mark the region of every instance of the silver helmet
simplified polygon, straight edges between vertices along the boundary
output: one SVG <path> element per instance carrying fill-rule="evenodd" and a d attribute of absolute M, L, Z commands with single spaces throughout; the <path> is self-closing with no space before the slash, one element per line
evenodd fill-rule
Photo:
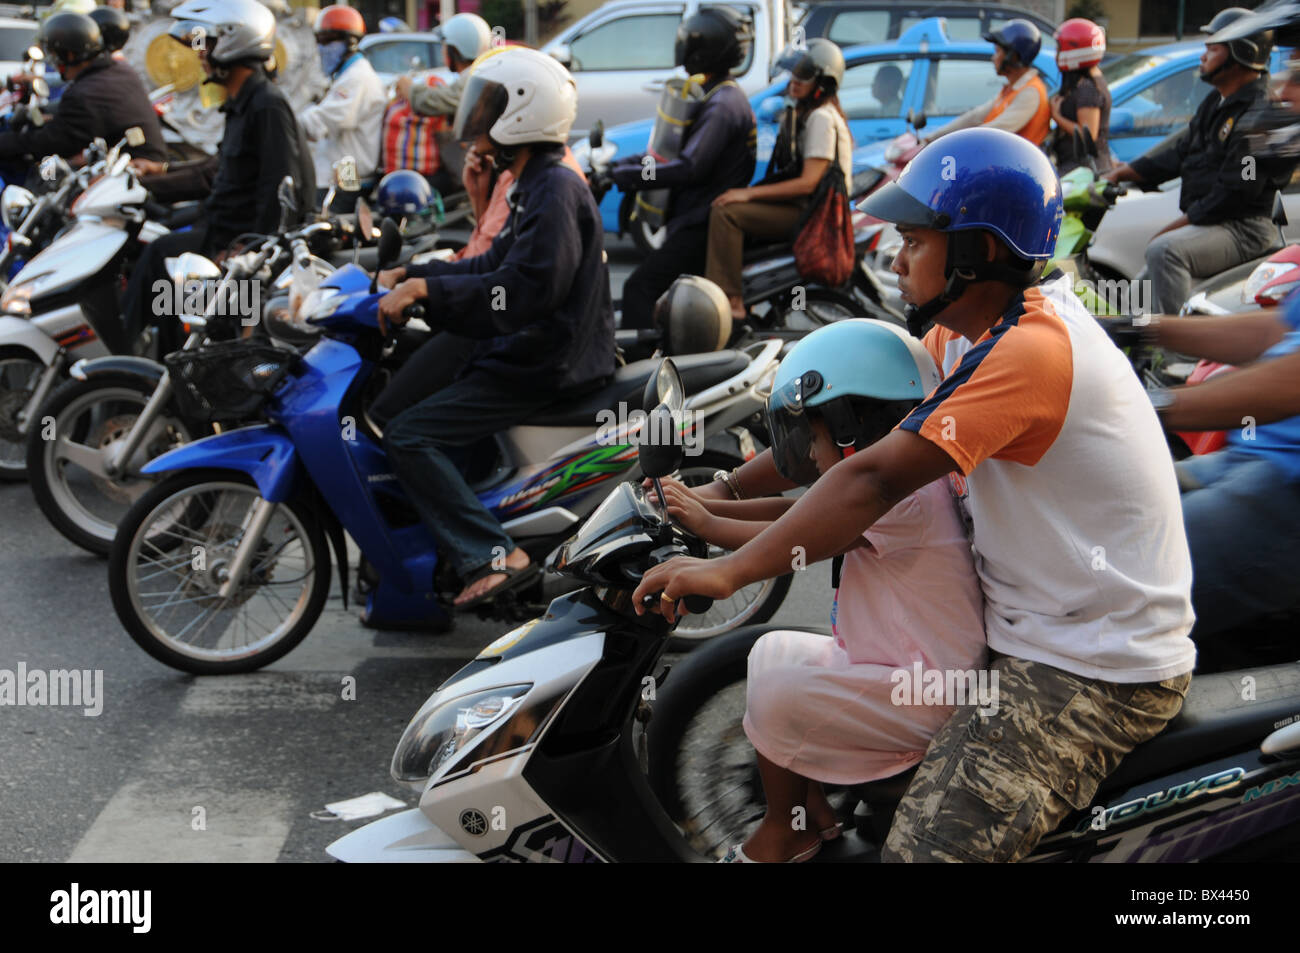
<path fill-rule="evenodd" d="M 258 0 L 186 0 L 169 11 L 175 22 L 168 32 L 174 39 L 196 48 L 206 42 L 209 63 L 225 68 L 243 62 L 264 62 L 272 58 L 275 38 L 276 18 L 268 6 Z"/>

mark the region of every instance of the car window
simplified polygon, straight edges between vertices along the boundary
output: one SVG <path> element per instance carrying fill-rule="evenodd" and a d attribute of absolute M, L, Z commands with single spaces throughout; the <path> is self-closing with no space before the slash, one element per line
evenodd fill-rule
<path fill-rule="evenodd" d="M 981 25 L 978 14 L 969 17 L 945 15 L 947 36 L 954 41 L 977 41 L 981 39 Z M 929 17 L 902 17 L 899 35 Z"/>
<path fill-rule="evenodd" d="M 1001 78 L 996 74 L 990 60 L 986 58 L 974 59 L 952 59 L 932 60 L 923 109 L 927 116 L 954 116 L 989 101 L 997 96 L 1003 85 Z"/>
<path fill-rule="evenodd" d="M 902 115 L 903 97 L 914 60 L 909 59 L 871 61 L 848 67 L 839 94 L 842 108 L 849 119 L 897 118 Z"/>
<path fill-rule="evenodd" d="M 1133 129 L 1125 131 L 1124 135 L 1165 136 L 1187 126 L 1200 103 L 1211 90 L 1199 80 L 1199 65 L 1193 65 L 1156 82 L 1138 94 L 1124 101 L 1120 107 L 1134 113 Z"/>
<path fill-rule="evenodd" d="M 37 42 L 37 27 L 11 27 L 0 28 L 0 61 L 10 61 L 19 62 L 24 61 L 27 49 Z"/>
<path fill-rule="evenodd" d="M 826 37 L 841 46 L 869 43 L 881 43 L 889 38 L 890 13 L 886 10 L 861 10 L 859 11 L 845 11 L 835 16 Z"/>
<path fill-rule="evenodd" d="M 675 65 L 674 52 L 676 33 L 681 17 L 679 13 L 623 17 L 600 24 L 588 32 L 572 40 L 569 45 L 572 57 L 571 69 L 586 71 L 672 69 Z"/>
<path fill-rule="evenodd" d="M 1149 71 L 1168 62 L 1168 56 L 1153 56 L 1142 53 L 1136 53 L 1122 56 L 1102 66 L 1102 71 L 1109 87 L 1114 88 L 1122 81 Z"/>
<path fill-rule="evenodd" d="M 443 65 L 437 43 L 422 40 L 402 40 L 389 43 L 380 43 L 368 47 L 362 52 L 377 72 L 384 73 L 403 73 L 414 70 L 425 70 Z"/>

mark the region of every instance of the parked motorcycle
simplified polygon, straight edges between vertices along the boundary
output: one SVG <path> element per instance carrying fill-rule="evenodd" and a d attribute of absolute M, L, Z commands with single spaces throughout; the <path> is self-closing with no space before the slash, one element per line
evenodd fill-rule
<path fill-rule="evenodd" d="M 439 625 L 447 618 L 436 594 L 455 590 L 451 573 L 392 472 L 365 407 L 383 381 L 376 373 L 385 345 L 376 331 L 379 294 L 366 272 L 350 264 L 331 275 L 301 307 L 299 320 L 321 327 L 321 340 L 300 359 L 285 349 L 259 350 L 237 340 L 174 354 L 175 391 L 215 413 L 237 401 L 242 418 L 263 403 L 268 423 L 224 432 L 171 451 L 141 468 L 145 476 L 167 475 L 139 499 L 124 516 L 110 550 L 109 584 L 116 612 L 131 637 L 155 658 L 186 672 L 213 674 L 253 671 L 284 655 L 308 634 L 322 610 L 328 589 L 332 542 L 345 594 L 348 566 L 342 532 L 349 534 L 378 575 L 366 598 L 364 619 L 374 626 Z M 541 562 L 636 464 L 639 423 L 632 415 L 655 363 L 627 365 L 600 392 L 542 409 L 534 418 L 485 443 L 486 461 L 462 460 L 479 497 L 534 560 Z M 708 435 L 686 474 L 697 483 L 743 461 L 731 428 L 763 406 L 782 343 L 776 339 L 750 348 L 681 358 L 693 424 Z M 789 585 L 787 579 L 749 587 L 700 621 L 695 637 L 715 634 L 776 610 Z M 534 614 L 517 593 L 503 593 L 484 612 L 510 618 Z M 395 227 L 385 223 L 380 262 L 395 262 L 401 243 Z"/>
<path fill-rule="evenodd" d="M 703 555 L 703 543 L 679 527 L 632 482 L 619 485 L 550 562 L 587 586 L 553 600 L 545 614 L 499 637 L 432 694 L 406 728 L 392 757 L 391 776 L 420 793 L 419 806 L 368 824 L 328 845 L 331 857 L 350 862 L 562 862 L 711 861 L 745 837 L 763 814 L 752 753 L 738 722 L 744 706 L 745 658 L 762 628 L 747 627 L 714 640 L 668 671 L 660 660 L 672 628 L 657 614 L 635 615 L 630 595 L 646 570 L 677 555 Z M 1073 796 L 1073 814 L 1027 858 L 1039 862 L 1234 859 L 1294 852 L 1300 814 L 1300 748 L 1300 662 L 1195 679 L 1183 712 L 1163 734 L 1135 749 L 1090 801 Z M 844 792 L 845 835 L 825 845 L 815 861 L 876 861 L 909 772 Z M 648 476 L 665 476 L 681 463 L 681 448 L 641 445 L 640 468 Z M 681 388 L 667 361 L 656 377 L 657 416 L 679 413 Z M 1256 693 L 1245 702 L 1238 675 L 1255 678 Z M 709 600 L 691 596 L 685 608 L 703 610 Z"/>
<path fill-rule="evenodd" d="M 89 175 L 95 180 L 71 204 L 74 223 L 21 268 L 0 299 L 0 480 L 25 480 L 26 438 L 38 409 L 71 364 L 80 359 L 130 352 L 133 342 L 127 341 L 120 321 L 119 286 L 125 272 L 143 245 L 168 231 L 146 213 L 147 193 L 129 169 L 129 157 L 122 151 L 130 140 L 143 134 L 134 126 L 125 138 L 110 149 L 98 140 L 92 153 L 103 156 Z"/>

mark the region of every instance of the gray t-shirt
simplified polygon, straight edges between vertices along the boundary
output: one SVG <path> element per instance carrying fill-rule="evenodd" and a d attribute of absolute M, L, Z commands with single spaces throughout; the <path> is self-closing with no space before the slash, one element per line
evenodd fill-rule
<path fill-rule="evenodd" d="M 837 157 L 844 174 L 846 191 L 850 188 L 852 180 L 852 140 L 845 120 L 830 103 L 818 107 L 808 115 L 798 142 L 799 155 L 804 158 L 824 159 L 834 161 Z"/>

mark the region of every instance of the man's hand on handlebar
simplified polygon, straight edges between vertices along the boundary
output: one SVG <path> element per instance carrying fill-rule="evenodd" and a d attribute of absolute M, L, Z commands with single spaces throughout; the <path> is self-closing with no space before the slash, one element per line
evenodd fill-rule
<path fill-rule="evenodd" d="M 406 276 L 406 269 L 403 265 L 399 267 L 380 271 L 378 277 L 378 285 L 386 289 L 394 289 Z"/>
<path fill-rule="evenodd" d="M 130 162 L 130 166 L 137 176 L 145 176 L 160 175 L 168 172 L 168 164 L 143 158 L 133 158 Z"/>
<path fill-rule="evenodd" d="M 633 596 L 633 605 L 638 615 L 644 615 L 647 611 L 662 614 L 671 624 L 687 613 L 681 603 L 689 596 L 703 596 L 713 600 L 729 598 L 738 588 L 731 580 L 728 573 L 730 556 L 707 560 L 690 557 L 677 557 L 653 567 L 644 575 Z"/>
<path fill-rule="evenodd" d="M 408 319 L 406 309 L 429 296 L 426 282 L 420 278 L 412 278 L 402 282 L 380 300 L 378 311 L 378 328 L 386 337 L 390 332 L 390 325 L 396 327 L 404 325 Z"/>

